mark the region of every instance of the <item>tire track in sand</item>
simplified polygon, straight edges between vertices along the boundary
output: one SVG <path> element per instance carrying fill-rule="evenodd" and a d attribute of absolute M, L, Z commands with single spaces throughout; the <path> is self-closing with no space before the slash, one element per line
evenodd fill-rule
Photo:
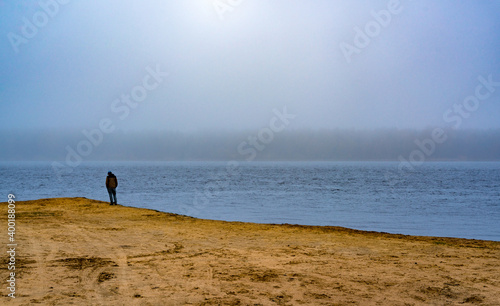
<path fill-rule="evenodd" d="M 73 224 L 68 224 L 60 223 L 63 231 L 73 240 L 79 241 L 81 243 L 71 243 L 72 246 L 76 245 L 78 247 L 73 249 L 59 248 L 63 252 L 60 252 L 58 258 L 52 258 L 46 261 L 53 266 L 62 267 L 69 270 L 69 272 L 64 273 L 68 275 L 65 280 L 66 281 L 60 294 L 78 299 L 90 299 L 92 303 L 105 304 L 107 297 L 113 295 L 113 293 L 100 286 L 97 281 L 101 273 L 113 264 L 112 259 L 107 259 L 107 256 L 102 256 L 101 247 L 88 238 L 80 226 Z"/>
<path fill-rule="evenodd" d="M 120 275 L 126 274 L 126 255 L 108 247 L 104 248 L 104 239 L 97 237 L 81 226 L 64 224 L 60 223 L 63 232 L 70 233 L 61 240 L 61 235 L 52 235 L 50 240 L 40 239 L 36 236 L 28 236 L 24 246 L 26 255 L 34 261 L 34 271 L 30 271 L 25 283 L 30 285 L 25 290 L 29 292 L 30 302 L 35 303 L 54 303 L 64 295 L 78 299 L 82 298 L 92 300 L 87 302 L 105 304 L 108 297 L 119 294 L 118 289 L 103 285 L 113 278 L 105 278 L 100 281 L 101 273 L 109 272 L 118 269 Z M 64 274 L 68 276 L 60 279 L 55 279 L 50 275 L 54 275 L 53 270 L 62 268 L 70 270 Z M 129 287 L 129 281 L 121 276 L 119 284 L 122 293 L 127 291 Z M 80 241 L 76 249 L 68 249 L 64 244 L 66 240 Z M 64 288 L 61 290 L 54 292 L 52 288 Z"/>
<path fill-rule="evenodd" d="M 131 285 L 130 276 L 133 272 L 128 266 L 128 257 L 122 249 L 121 245 L 113 241 L 112 235 L 108 235 L 105 240 L 93 231 L 82 226 L 76 226 L 77 230 L 73 229 L 73 233 L 79 236 L 86 245 L 94 249 L 93 255 L 100 258 L 111 261 L 111 265 L 96 266 L 82 276 L 82 285 L 84 285 L 99 292 L 101 296 L 108 296 L 114 294 L 119 294 L 125 296 L 131 294 Z M 107 290 L 102 286 L 108 282 L 99 283 L 99 279 L 102 273 L 108 273 L 113 270 L 117 270 L 116 278 L 112 277 L 109 281 L 109 283 L 117 282 L 118 286 Z M 117 266 L 112 267 L 113 263 Z"/>
<path fill-rule="evenodd" d="M 58 245 L 53 243 L 44 243 L 44 239 L 37 239 L 37 237 L 27 235 L 26 240 L 23 247 L 27 257 L 35 261 L 34 271 L 29 273 L 29 280 L 24 282 L 24 283 L 28 285 L 26 295 L 28 291 L 33 302 L 40 300 L 45 300 L 51 296 L 50 288 L 54 287 L 56 280 L 51 278 L 52 273 L 50 271 L 50 264 L 56 257 L 60 250 Z M 20 294 L 25 295 L 21 290 Z"/>

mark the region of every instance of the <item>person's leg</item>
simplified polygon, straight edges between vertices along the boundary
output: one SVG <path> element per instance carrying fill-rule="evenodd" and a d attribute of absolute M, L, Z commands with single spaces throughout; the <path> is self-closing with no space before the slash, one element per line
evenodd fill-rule
<path fill-rule="evenodd" d="M 113 187 L 112 192 L 114 199 L 114 203 L 116 206 L 117 202 L 116 193 L 116 188 L 114 188 Z"/>
<path fill-rule="evenodd" d="M 107 188 L 110 199 L 110 203 L 112 206 L 113 202 L 112 189 L 113 188 Z"/>

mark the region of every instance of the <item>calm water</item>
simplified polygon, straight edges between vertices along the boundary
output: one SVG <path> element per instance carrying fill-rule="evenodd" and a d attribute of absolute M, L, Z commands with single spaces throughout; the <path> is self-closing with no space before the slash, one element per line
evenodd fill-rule
<path fill-rule="evenodd" d="M 425 163 L 410 174 L 398 171 L 396 162 L 273 162 L 229 164 L 225 162 L 87 162 L 73 169 L 73 173 L 57 176 L 49 163 L 35 162 L 18 162 L 14 163 L 0 163 L 0 190 L 6 202 L 8 193 L 14 193 L 18 200 L 25 200 L 54 197 L 82 197 L 110 201 L 104 185 L 107 170 L 113 171 L 119 179 L 118 204 L 141 207 L 211 219 L 268 223 L 287 223 L 311 225 L 334 225 L 359 229 L 418 235 L 443 236 L 483 239 L 500 241 L 500 163 L 467 162 Z"/>

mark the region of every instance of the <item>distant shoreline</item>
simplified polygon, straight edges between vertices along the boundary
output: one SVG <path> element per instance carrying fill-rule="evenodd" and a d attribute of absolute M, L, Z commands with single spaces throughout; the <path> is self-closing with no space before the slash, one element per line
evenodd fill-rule
<path fill-rule="evenodd" d="M 326 161 L 400 161 L 400 156 L 408 160 L 412 151 L 419 150 L 424 153 L 425 160 L 472 161 L 500 161 L 500 148 L 496 145 L 500 139 L 500 129 L 460 129 L 442 128 L 446 136 L 446 141 L 435 143 L 431 152 L 427 152 L 433 128 L 415 129 L 378 128 L 374 129 L 308 129 L 284 130 L 274 136 L 272 141 L 265 150 L 260 151 L 262 143 L 255 149 L 248 139 L 257 132 L 253 129 L 231 131 L 227 130 L 211 131 L 185 132 L 164 130 L 138 131 L 128 131 L 118 130 L 113 133 L 113 138 L 99 145 L 99 150 L 94 150 L 90 156 L 79 156 L 84 160 L 145 160 L 222 161 L 235 160 L 246 161 L 249 156 L 248 152 L 255 150 L 254 160 L 287 161 L 319 160 Z M 15 131 L 0 130 L 0 142 L 10 145 L 0 152 L 0 160 L 14 159 L 55 161 L 64 162 L 66 158 L 75 158 L 76 147 L 67 152 L 67 146 L 87 139 L 80 129 L 50 129 Z M 51 147 L 44 146 L 44 139 L 50 139 Z M 246 146 L 240 147 L 243 142 Z"/>
<path fill-rule="evenodd" d="M 248 164 L 269 163 L 391 163 L 398 164 L 401 162 L 395 159 L 387 160 L 376 160 L 378 159 L 370 160 L 294 160 L 261 160 L 257 159 L 250 162 L 240 161 L 242 165 Z M 104 160 L 88 160 L 82 161 L 82 164 L 101 163 L 226 163 L 231 161 L 224 159 L 218 160 L 219 159 L 209 160 L 108 160 L 102 159 Z M 430 159 L 425 161 L 425 163 L 500 163 L 500 159 L 490 160 L 476 160 L 454 159 Z M 5 163 L 45 163 L 49 165 L 53 162 L 64 162 L 64 160 L 51 160 L 47 159 L 41 160 L 4 160 L 0 160 L 0 164 Z"/>

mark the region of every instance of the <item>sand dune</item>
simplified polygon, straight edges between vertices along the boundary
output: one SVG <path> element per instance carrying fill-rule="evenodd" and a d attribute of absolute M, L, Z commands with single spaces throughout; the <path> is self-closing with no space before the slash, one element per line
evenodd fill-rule
<path fill-rule="evenodd" d="M 83 198 L 57 198 L 16 203 L 16 243 L 16 299 L 11 301 L 4 286 L 1 304 L 29 305 L 33 304 L 56 305 L 80 304 L 91 305 L 328 305 L 430 305 L 459 304 L 500 305 L 500 242 L 444 238 L 419 237 L 357 231 L 343 228 L 284 225 L 270 225 L 203 220 L 144 209 L 119 206 L 111 206 L 107 203 Z M 2 265 L 1 270 L 4 280 L 8 274 L 7 265 Z M 7 229 L 7 218 L 1 219 L 1 228 Z M 7 253 L 3 252 L 3 263 L 8 261 Z M 7 244 L 7 230 L 3 242 Z"/>

